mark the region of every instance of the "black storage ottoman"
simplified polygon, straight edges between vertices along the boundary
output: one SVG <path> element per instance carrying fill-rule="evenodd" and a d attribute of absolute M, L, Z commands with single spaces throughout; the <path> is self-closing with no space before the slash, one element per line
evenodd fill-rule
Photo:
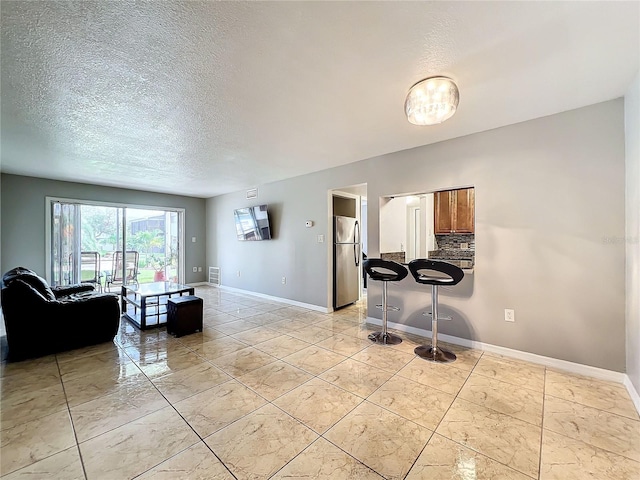
<path fill-rule="evenodd" d="M 189 295 L 171 298 L 168 299 L 167 308 L 167 322 L 166 327 L 168 333 L 179 337 L 199 331 L 201 332 L 203 328 L 203 300 L 196 296 Z"/>

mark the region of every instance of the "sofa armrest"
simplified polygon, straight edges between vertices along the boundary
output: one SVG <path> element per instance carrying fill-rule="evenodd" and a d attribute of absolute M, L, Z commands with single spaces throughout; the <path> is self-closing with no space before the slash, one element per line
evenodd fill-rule
<path fill-rule="evenodd" d="M 52 303 L 59 305 L 67 306 L 71 304 L 83 305 L 90 304 L 98 305 L 113 302 L 113 299 L 119 300 L 117 294 L 113 293 L 95 293 L 88 295 L 77 295 L 73 294 L 59 299 Z"/>
<path fill-rule="evenodd" d="M 110 293 L 96 293 L 88 295 L 72 295 L 61 298 L 50 303 L 56 314 L 63 318 L 64 316 L 85 315 L 89 317 L 96 316 L 102 316 L 114 305 L 118 313 L 117 317 L 119 318 L 119 301 L 117 295 Z"/>
<path fill-rule="evenodd" d="M 51 289 L 57 299 L 66 296 L 78 293 L 87 292 L 91 292 L 95 290 L 94 284 L 83 283 L 79 284 L 67 286 L 51 287 Z"/>

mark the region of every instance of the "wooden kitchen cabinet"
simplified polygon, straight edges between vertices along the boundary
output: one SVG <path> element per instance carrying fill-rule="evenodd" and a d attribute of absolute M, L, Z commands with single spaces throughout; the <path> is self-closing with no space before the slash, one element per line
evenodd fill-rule
<path fill-rule="evenodd" d="M 453 229 L 455 233 L 474 233 L 474 189 L 472 188 L 454 190 L 454 198 L 453 203 L 455 206 L 453 210 L 454 216 L 454 227 Z"/>
<path fill-rule="evenodd" d="M 434 195 L 435 222 L 434 229 L 436 234 L 465 233 L 474 233 L 474 188 L 468 188 L 466 189 L 461 189 L 437 192 Z"/>
<path fill-rule="evenodd" d="M 436 234 L 451 233 L 453 226 L 453 220 L 451 200 L 453 191 L 443 191 L 434 193 L 434 204 L 435 212 L 434 216 L 435 226 L 434 230 Z"/>

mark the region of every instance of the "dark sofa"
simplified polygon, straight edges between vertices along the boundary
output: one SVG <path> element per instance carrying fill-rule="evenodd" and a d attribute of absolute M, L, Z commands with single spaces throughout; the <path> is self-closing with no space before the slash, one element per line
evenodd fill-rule
<path fill-rule="evenodd" d="M 35 357 L 109 341 L 114 338 L 119 325 L 120 313 L 118 298 L 113 294 L 95 293 L 93 284 L 85 284 L 50 288 L 46 281 L 31 270 L 18 266 L 6 273 L 2 278 L 1 301 L 7 335 L 8 359 L 12 361 Z"/>

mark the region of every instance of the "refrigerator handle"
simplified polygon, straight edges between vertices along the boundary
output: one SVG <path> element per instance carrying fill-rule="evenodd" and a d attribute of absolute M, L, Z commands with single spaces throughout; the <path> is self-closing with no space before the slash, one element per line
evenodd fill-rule
<path fill-rule="evenodd" d="M 358 222 L 357 219 L 355 223 L 354 240 L 354 247 L 355 265 L 357 268 L 360 264 L 360 227 Z"/>

